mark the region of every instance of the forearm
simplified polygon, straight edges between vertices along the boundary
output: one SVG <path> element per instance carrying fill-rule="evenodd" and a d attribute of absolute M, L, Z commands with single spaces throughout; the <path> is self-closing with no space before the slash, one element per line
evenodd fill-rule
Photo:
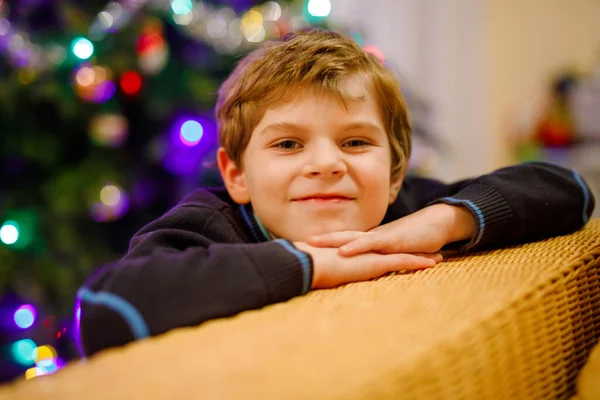
<path fill-rule="evenodd" d="M 279 243 L 269 242 L 257 244 L 216 244 L 206 248 L 189 248 L 184 251 L 159 249 L 147 256 L 128 258 L 109 266 L 78 292 L 82 307 L 81 320 L 81 337 L 85 353 L 89 355 L 109 347 L 119 346 L 134 340 L 156 335 L 178 327 L 197 325 L 210 319 L 228 317 L 246 310 L 256 309 L 303 294 L 303 269 L 299 260 Z"/>

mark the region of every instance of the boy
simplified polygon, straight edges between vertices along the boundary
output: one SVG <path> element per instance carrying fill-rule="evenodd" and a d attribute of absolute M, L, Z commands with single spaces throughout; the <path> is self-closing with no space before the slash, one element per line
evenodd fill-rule
<path fill-rule="evenodd" d="M 404 176 L 411 147 L 409 118 L 398 85 L 392 73 L 350 40 L 332 32 L 304 31 L 264 45 L 243 59 L 220 89 L 216 110 L 221 145 L 216 158 L 226 189 L 198 190 L 185 197 L 175 208 L 140 230 L 133 238 L 128 252 L 121 260 L 104 268 L 77 293 L 81 306 L 80 328 L 83 352 L 88 355 L 141 338 L 160 334 L 174 328 L 197 325 L 209 319 L 225 317 L 299 296 L 314 288 L 328 288 L 351 282 L 373 279 L 396 270 L 430 268 L 442 259 L 438 252 L 445 246 L 468 249 L 505 246 L 572 232 L 585 225 L 594 208 L 594 199 L 578 173 L 538 162 L 502 169 L 491 174 L 447 185 L 437 181 Z"/>

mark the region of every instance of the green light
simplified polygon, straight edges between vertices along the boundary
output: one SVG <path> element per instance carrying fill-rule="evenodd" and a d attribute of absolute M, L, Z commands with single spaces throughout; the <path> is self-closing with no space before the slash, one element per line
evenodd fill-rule
<path fill-rule="evenodd" d="M 36 343 L 30 339 L 23 339 L 13 343 L 12 348 L 12 353 L 15 360 L 20 364 L 24 366 L 29 366 L 34 364 L 34 351 L 37 347 Z"/>
<path fill-rule="evenodd" d="M 307 7 L 309 14 L 314 17 L 326 17 L 330 14 L 331 10 L 331 4 L 330 0 L 309 0 Z"/>
<path fill-rule="evenodd" d="M 18 223 L 15 221 L 9 220 L 4 223 L 0 229 L 0 241 L 7 245 L 11 245 L 17 242 L 19 238 L 20 229 Z"/>
<path fill-rule="evenodd" d="M 185 15 L 189 14 L 192 10 L 193 9 L 193 5 L 191 0 L 172 0 L 171 7 L 174 14 L 181 15 Z"/>
<path fill-rule="evenodd" d="M 31 209 L 19 209 L 17 210 L 6 210 L 2 218 L 5 221 L 0 228 L 0 243 L 7 245 L 16 250 L 25 250 L 30 248 L 36 241 L 38 229 L 38 220 L 37 213 Z"/>
<path fill-rule="evenodd" d="M 89 59 L 92 55 L 94 51 L 94 47 L 91 41 L 85 38 L 76 38 L 72 43 L 71 49 L 75 56 L 83 60 Z"/>

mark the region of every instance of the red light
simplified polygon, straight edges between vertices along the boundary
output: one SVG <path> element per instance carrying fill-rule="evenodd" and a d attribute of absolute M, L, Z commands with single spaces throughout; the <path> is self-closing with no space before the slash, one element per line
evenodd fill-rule
<path fill-rule="evenodd" d="M 60 338 L 61 336 L 61 332 L 58 332 L 57 334 L 57 338 Z"/>
<path fill-rule="evenodd" d="M 139 74 L 133 71 L 129 71 L 124 74 L 121 78 L 120 83 L 121 89 L 122 87 L 123 92 L 129 95 L 133 95 L 137 93 L 141 88 L 142 84 L 142 80 Z"/>

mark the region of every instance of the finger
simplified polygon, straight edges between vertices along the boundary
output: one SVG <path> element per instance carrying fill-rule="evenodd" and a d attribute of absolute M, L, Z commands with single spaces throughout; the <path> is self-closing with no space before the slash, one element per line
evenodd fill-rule
<path fill-rule="evenodd" d="M 428 257 L 419 256 L 411 254 L 404 253 L 402 254 L 395 254 L 379 255 L 383 257 L 381 262 L 384 263 L 387 272 L 394 272 L 404 270 L 416 270 L 430 268 L 436 265 L 436 261 Z"/>
<path fill-rule="evenodd" d="M 437 263 L 438 263 L 444 260 L 442 254 L 438 253 L 408 253 L 410 254 L 422 257 L 428 258 L 433 260 Z"/>
<path fill-rule="evenodd" d="M 333 232 L 321 235 L 312 236 L 308 239 L 307 243 L 315 247 L 339 247 L 347 243 L 355 240 L 367 234 L 366 232 L 356 231 L 340 231 L 338 232 Z"/>
<path fill-rule="evenodd" d="M 339 244 L 339 255 L 347 257 L 359 254 L 373 251 L 377 252 L 383 250 L 388 247 L 389 241 L 388 235 L 378 234 L 371 233 L 371 234 L 360 236 L 351 241 Z M 397 250 L 397 252 L 401 252 L 403 250 Z"/>

